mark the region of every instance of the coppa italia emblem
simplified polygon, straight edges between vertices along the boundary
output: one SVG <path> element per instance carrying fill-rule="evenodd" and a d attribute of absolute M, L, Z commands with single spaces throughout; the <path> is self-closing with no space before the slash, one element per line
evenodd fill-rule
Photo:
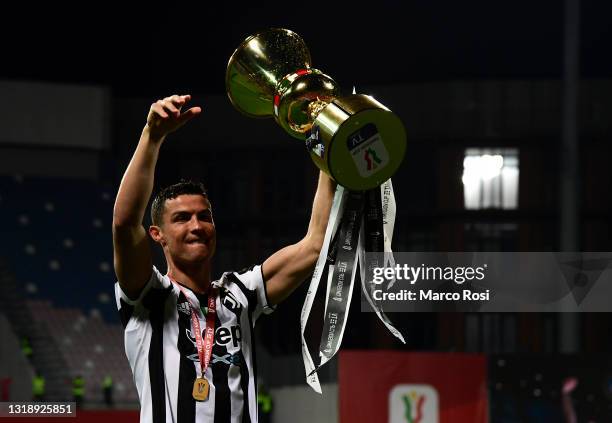
<path fill-rule="evenodd" d="M 415 391 L 412 391 L 403 395 L 402 398 L 404 402 L 405 412 L 404 414 L 407 422 L 410 423 L 421 423 L 423 416 L 423 407 L 426 398 L 423 394 L 419 394 Z"/>
<path fill-rule="evenodd" d="M 429 385 L 409 385 L 397 385 L 390 391 L 389 398 L 389 414 L 391 423 L 439 423 L 439 407 L 438 394 L 434 387 Z"/>
<path fill-rule="evenodd" d="M 367 170 L 370 171 L 374 169 L 381 163 L 381 159 L 376 155 L 376 151 L 371 148 L 369 148 L 365 151 L 364 158 L 366 160 L 367 166 Z"/>
<path fill-rule="evenodd" d="M 347 147 L 350 153 L 360 176 L 365 178 L 371 176 L 385 167 L 389 162 L 389 155 L 386 149 L 380 134 L 374 124 L 369 123 L 353 133 L 347 139 Z"/>

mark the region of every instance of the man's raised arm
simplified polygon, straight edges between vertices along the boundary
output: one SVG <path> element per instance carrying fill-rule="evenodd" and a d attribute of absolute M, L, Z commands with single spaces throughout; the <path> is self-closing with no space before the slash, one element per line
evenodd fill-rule
<path fill-rule="evenodd" d="M 335 191 L 335 184 L 326 173 L 320 172 L 317 190 L 314 199 L 310 222 L 306 236 L 297 243 L 286 247 L 273 254 L 264 262 L 262 270 L 269 300 L 272 305 L 276 305 L 286 298 L 307 278 L 312 274 L 322 247 Z"/>
<path fill-rule="evenodd" d="M 117 278 L 124 292 L 131 298 L 136 298 L 150 277 L 152 269 L 151 253 L 146 231 L 143 225 L 143 219 L 153 189 L 154 173 L 161 145 L 166 136 L 200 113 L 200 107 L 194 107 L 181 114 L 181 107 L 192 98 L 188 95 L 174 95 L 158 101 L 152 104 L 137 147 L 122 179 L 115 202 L 113 214 L 113 225 L 114 265 Z"/>

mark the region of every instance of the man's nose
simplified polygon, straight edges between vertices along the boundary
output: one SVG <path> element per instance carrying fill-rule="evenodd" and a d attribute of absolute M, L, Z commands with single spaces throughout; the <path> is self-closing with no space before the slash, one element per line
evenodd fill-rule
<path fill-rule="evenodd" d="M 203 222 L 196 216 L 194 216 L 191 220 L 191 230 L 199 230 L 203 229 Z"/>

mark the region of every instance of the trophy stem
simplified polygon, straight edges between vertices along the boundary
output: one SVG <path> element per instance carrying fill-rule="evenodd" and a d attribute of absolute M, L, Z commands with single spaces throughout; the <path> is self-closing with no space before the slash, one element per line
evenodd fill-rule
<path fill-rule="evenodd" d="M 321 100 L 317 98 L 317 99 L 313 101 L 308 104 L 308 114 L 310 118 L 311 123 L 312 122 L 316 119 L 319 114 L 329 103 L 328 101 Z"/>

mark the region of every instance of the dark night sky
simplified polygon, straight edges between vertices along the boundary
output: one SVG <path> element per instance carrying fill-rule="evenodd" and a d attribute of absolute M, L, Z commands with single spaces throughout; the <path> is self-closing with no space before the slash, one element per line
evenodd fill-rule
<path fill-rule="evenodd" d="M 3 14 L 0 30 L 3 42 L 0 78 L 103 84 L 112 86 L 117 96 L 156 95 L 172 90 L 199 93 L 220 93 L 224 91 L 224 72 L 229 56 L 246 36 L 260 29 L 273 26 L 291 28 L 304 38 L 311 52 L 314 66 L 335 78 L 344 87 L 354 85 L 474 78 L 559 78 L 562 69 L 563 1 L 468 1 L 438 0 L 400 1 L 380 0 L 368 7 L 356 2 L 325 5 L 321 2 L 267 3 L 262 7 L 244 6 L 239 3 L 213 8 L 202 3 L 196 7 L 182 3 L 172 6 L 140 6 L 142 11 L 128 13 L 115 6 L 112 10 L 89 3 L 60 11 L 55 4 L 50 10 L 18 11 Z M 612 77 L 612 59 L 609 54 L 612 43 L 612 1 L 583 0 L 581 12 L 581 74 L 583 78 Z"/>

